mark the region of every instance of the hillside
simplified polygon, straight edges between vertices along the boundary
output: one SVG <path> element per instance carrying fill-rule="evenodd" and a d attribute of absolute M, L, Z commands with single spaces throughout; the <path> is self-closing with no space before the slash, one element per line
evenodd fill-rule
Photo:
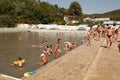
<path fill-rule="evenodd" d="M 120 21 L 120 9 L 116 10 L 108 12 L 101 14 L 94 14 L 90 15 L 86 14 L 85 17 L 88 17 L 95 18 L 93 17 L 102 18 L 110 17 L 111 20 L 115 20 Z"/>

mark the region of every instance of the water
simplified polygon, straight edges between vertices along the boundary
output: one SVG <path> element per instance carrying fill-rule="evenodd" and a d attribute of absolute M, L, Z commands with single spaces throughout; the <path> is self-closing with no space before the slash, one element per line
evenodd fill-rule
<path fill-rule="evenodd" d="M 18 31 L 8 32 L 4 31 L 0 33 L 0 73 L 11 76 L 19 78 L 22 77 L 24 73 L 32 70 L 35 70 L 41 67 L 41 65 L 36 64 L 40 62 L 41 62 L 40 53 L 41 55 L 42 51 L 39 47 L 34 47 L 31 45 L 35 45 L 39 46 L 43 41 L 48 41 L 48 45 L 52 44 L 54 50 L 54 45 L 57 39 L 60 38 L 61 40 L 61 44 L 60 48 L 62 49 L 62 53 L 61 56 L 66 53 L 65 52 L 63 49 L 64 47 L 64 42 L 67 41 L 76 42 L 79 46 L 82 38 L 87 35 L 83 34 L 80 33 L 82 32 L 77 31 L 56 31 L 52 30 L 48 31 L 49 30 L 45 30 L 37 31 L 39 30 L 28 31 L 24 30 L 22 31 Z M 19 67 L 15 66 L 11 66 L 11 65 L 13 62 L 13 61 L 17 60 L 17 57 L 21 57 L 25 59 L 26 61 L 22 70 L 19 70 Z M 49 56 L 48 55 L 49 62 L 53 60 L 53 55 Z"/>

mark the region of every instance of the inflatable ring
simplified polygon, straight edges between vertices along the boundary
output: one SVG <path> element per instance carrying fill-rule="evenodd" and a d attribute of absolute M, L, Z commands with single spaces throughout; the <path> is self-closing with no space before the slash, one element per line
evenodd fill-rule
<path fill-rule="evenodd" d="M 18 65 L 18 61 L 14 61 L 13 63 L 14 65 Z"/>
<path fill-rule="evenodd" d="M 22 59 L 22 63 L 25 63 L 25 59 Z"/>
<path fill-rule="evenodd" d="M 13 63 L 14 65 L 18 65 L 18 61 L 14 61 Z M 25 63 L 25 59 L 22 59 L 22 63 Z"/>

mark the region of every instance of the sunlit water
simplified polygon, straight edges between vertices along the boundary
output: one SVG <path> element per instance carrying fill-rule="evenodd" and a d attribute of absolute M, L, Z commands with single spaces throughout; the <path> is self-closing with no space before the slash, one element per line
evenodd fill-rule
<path fill-rule="evenodd" d="M 19 78 L 24 76 L 22 75 L 26 72 L 40 68 L 41 65 L 36 64 L 39 63 L 41 60 L 40 55 L 42 52 L 42 51 L 39 47 L 35 47 L 31 46 L 34 45 L 38 46 L 44 41 L 48 41 L 48 45 L 52 44 L 51 45 L 53 46 L 53 51 L 54 49 L 54 45 L 57 39 L 60 38 L 61 40 L 61 44 L 60 49 L 61 47 L 62 52 L 61 56 L 66 53 L 63 49 L 64 47 L 64 43 L 65 41 L 76 42 L 78 46 L 79 44 L 80 46 L 81 40 L 82 38 L 86 36 L 86 34 L 79 31 L 65 31 L 45 30 L 35 30 L 31 31 L 25 30 L 16 30 L 4 31 L 0 30 L 0 73 L 7 75 L 14 76 L 12 77 L 17 77 Z M 15 66 L 12 66 L 10 65 L 14 62 L 13 61 L 17 60 L 17 57 L 21 57 L 25 59 L 26 61 L 24 65 L 22 70 L 19 70 L 19 67 Z M 48 56 L 49 60 L 49 62 L 53 60 L 53 54 L 50 56 Z"/>

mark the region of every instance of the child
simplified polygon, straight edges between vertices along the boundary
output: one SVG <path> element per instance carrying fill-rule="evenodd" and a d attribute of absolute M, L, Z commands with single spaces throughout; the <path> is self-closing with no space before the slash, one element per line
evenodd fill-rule
<path fill-rule="evenodd" d="M 61 54 L 60 44 L 60 40 L 62 39 L 57 39 L 57 42 L 55 43 L 54 54 L 54 58 L 56 58 L 56 56 Z"/>
<path fill-rule="evenodd" d="M 23 66 L 22 58 L 20 57 L 18 57 L 18 66 L 21 67 Z"/>
<path fill-rule="evenodd" d="M 47 47 L 47 53 L 50 55 L 52 52 L 52 45 L 48 46 Z"/>
<path fill-rule="evenodd" d="M 88 35 L 88 42 L 87 46 L 90 45 L 91 47 L 92 35 L 90 32 Z"/>
<path fill-rule="evenodd" d="M 47 56 L 43 53 L 39 56 L 42 58 L 42 62 L 40 63 L 37 64 L 45 65 L 48 61 Z"/>
<path fill-rule="evenodd" d="M 18 60 L 13 62 L 12 66 L 13 65 L 18 65 L 16 66 L 20 67 L 19 71 L 20 70 L 22 69 L 24 62 L 25 64 L 25 59 L 23 59 L 20 57 L 18 57 Z"/>
<path fill-rule="evenodd" d="M 84 38 L 81 40 L 81 44 L 84 44 L 85 41 Z"/>

